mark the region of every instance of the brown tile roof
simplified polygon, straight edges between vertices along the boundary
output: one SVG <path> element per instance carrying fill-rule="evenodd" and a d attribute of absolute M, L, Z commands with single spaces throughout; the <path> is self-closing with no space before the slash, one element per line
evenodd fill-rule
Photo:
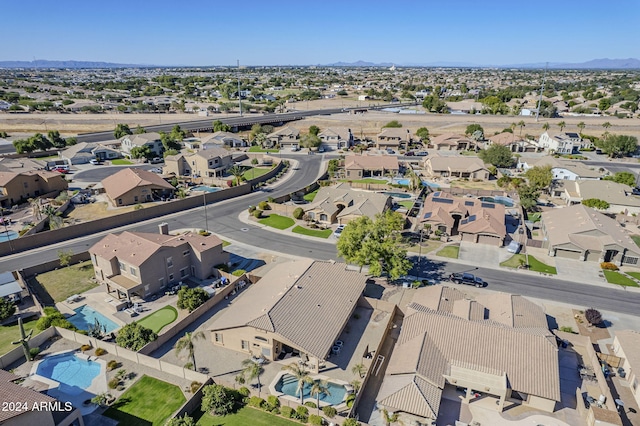
<path fill-rule="evenodd" d="M 422 417 L 435 419 L 439 411 L 442 390 L 418 376 L 409 374 L 398 376 L 386 376 L 378 395 L 379 404 L 386 407 L 393 407 L 395 410 L 415 414 Z"/>
<path fill-rule="evenodd" d="M 522 138 L 510 132 L 504 132 L 499 134 L 487 137 L 487 139 L 491 140 L 494 144 L 501 145 L 505 146 L 523 141 Z"/>
<path fill-rule="evenodd" d="M 377 137 L 392 138 L 399 138 L 402 140 L 407 140 L 412 137 L 410 130 L 403 128 L 383 128 Z"/>
<path fill-rule="evenodd" d="M 32 176 L 36 175 L 40 177 L 45 180 L 56 179 L 61 179 L 62 175 L 58 172 L 42 170 L 29 170 L 31 171 L 19 172 L 0 172 L 0 187 L 6 186 L 8 183 L 21 176 Z"/>
<path fill-rule="evenodd" d="M 285 126 L 285 127 L 271 133 L 272 134 L 267 135 L 267 138 L 282 136 L 298 137 L 300 133 L 298 129 L 289 126 Z"/>
<path fill-rule="evenodd" d="M 43 402 L 49 404 L 57 400 L 47 395 L 19 385 L 12 382 L 18 379 L 18 376 L 4 370 L 0 370 L 0 401 L 5 402 L 19 402 L 22 404 L 26 404 L 29 410 L 36 404 Z M 17 410 L 6 410 L 0 410 L 0 424 L 24 413 Z"/>
<path fill-rule="evenodd" d="M 490 295 L 481 295 L 476 297 L 476 301 L 488 309 L 488 318 L 492 320 L 514 328 L 535 328 L 548 329 L 548 324 L 545 312 L 540 306 L 519 295 L 515 295 L 507 293 L 494 293 Z"/>
<path fill-rule="evenodd" d="M 482 160 L 476 157 L 461 157 L 441 156 L 433 155 L 435 156 L 427 157 L 424 161 L 425 167 L 430 166 L 433 171 L 465 172 L 469 172 L 470 173 L 487 168 Z"/>
<path fill-rule="evenodd" d="M 399 166 L 397 158 L 398 157 L 385 155 L 378 156 L 368 155 L 350 155 L 345 160 L 345 169 L 360 170 L 398 170 Z"/>
<path fill-rule="evenodd" d="M 462 141 L 462 142 L 469 143 L 473 144 L 474 142 L 465 136 L 458 134 L 450 133 L 446 133 L 432 138 L 431 139 L 430 143 L 435 146 L 438 145 L 458 145 L 458 143 Z"/>
<path fill-rule="evenodd" d="M 102 184 L 106 192 L 111 199 L 115 199 L 132 190 L 137 187 L 149 186 L 155 189 L 164 189 L 173 190 L 174 187 L 157 174 L 138 168 L 125 168 L 102 180 Z"/>
<path fill-rule="evenodd" d="M 322 359 L 328 354 L 347 321 L 365 287 L 366 276 L 355 271 L 346 270 L 346 264 L 315 261 L 307 259 L 283 264 L 272 269 L 258 282 L 242 294 L 210 328 L 210 330 L 219 330 L 250 326 L 276 333 L 296 345 L 302 351 Z"/>
<path fill-rule="evenodd" d="M 318 209 L 330 216 L 334 214 L 338 209 L 337 204 L 345 204 L 345 209 L 339 213 L 338 217 L 349 215 L 365 215 L 373 218 L 375 214 L 384 212 L 385 208 L 390 197 L 384 194 L 367 191 L 361 191 L 352 189 L 347 183 L 340 183 L 336 185 L 320 188 L 313 202 L 304 207 L 305 212 Z"/>

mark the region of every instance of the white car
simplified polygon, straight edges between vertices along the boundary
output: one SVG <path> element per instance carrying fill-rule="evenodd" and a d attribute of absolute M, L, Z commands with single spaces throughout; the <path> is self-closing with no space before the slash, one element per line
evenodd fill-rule
<path fill-rule="evenodd" d="M 346 225 L 339 225 L 336 229 L 333 234 L 336 238 L 339 238 L 344 229 Z"/>
<path fill-rule="evenodd" d="M 100 160 L 96 159 L 91 159 L 90 162 L 90 164 L 95 165 L 99 165 L 101 164 Z"/>

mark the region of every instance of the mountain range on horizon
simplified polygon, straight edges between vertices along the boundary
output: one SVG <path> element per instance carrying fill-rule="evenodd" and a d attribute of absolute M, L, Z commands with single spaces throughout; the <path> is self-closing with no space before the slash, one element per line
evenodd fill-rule
<path fill-rule="evenodd" d="M 532 69 L 548 67 L 550 69 L 640 69 L 640 60 L 635 58 L 619 59 L 602 58 L 579 63 L 561 63 L 555 62 L 545 63 L 541 62 L 537 63 L 494 65 L 486 65 L 462 62 L 448 61 L 439 61 L 428 63 L 397 63 L 385 62 L 377 63 L 360 60 L 353 62 L 338 62 L 314 66 L 337 67 L 389 67 L 393 66 L 402 67 L 439 67 L 462 68 L 511 68 Z M 96 61 L 58 60 L 36 60 L 32 61 L 0 61 L 0 68 L 31 68 L 35 69 L 46 68 L 72 69 L 93 68 L 139 68 L 208 67 L 210 66 L 160 65 L 138 64 L 128 64 Z M 312 66 L 299 64 L 300 65 L 279 65 L 282 66 Z"/>

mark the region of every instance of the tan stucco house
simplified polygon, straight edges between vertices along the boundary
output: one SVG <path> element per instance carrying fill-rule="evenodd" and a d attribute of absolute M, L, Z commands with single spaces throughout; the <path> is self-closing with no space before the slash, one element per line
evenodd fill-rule
<path fill-rule="evenodd" d="M 300 133 L 298 129 L 288 126 L 282 128 L 266 136 L 266 141 L 267 147 L 271 148 L 278 146 L 281 148 L 290 148 L 294 147 L 299 148 L 300 146 Z"/>
<path fill-rule="evenodd" d="M 476 157 L 448 157 L 435 155 L 435 156 L 425 158 L 423 161 L 424 174 L 429 177 L 458 178 L 477 179 L 487 181 L 490 177 L 489 170 L 482 160 Z"/>
<path fill-rule="evenodd" d="M 562 190 L 559 195 L 568 205 L 577 204 L 589 199 L 597 199 L 605 201 L 609 204 L 609 208 L 603 211 L 616 214 L 620 213 L 628 215 L 640 214 L 640 197 L 633 194 L 633 190 L 630 186 L 612 181 L 606 180 L 576 180 L 574 181 L 563 181 Z M 554 192 L 559 191 L 555 187 Z"/>
<path fill-rule="evenodd" d="M 305 205 L 303 208 L 305 212 L 312 220 L 327 224 L 339 223 L 340 224 L 345 224 L 361 216 L 366 216 L 373 219 L 377 214 L 383 213 L 392 206 L 392 199 L 388 195 L 367 191 L 354 190 L 347 183 L 340 183 L 333 186 L 319 188 L 318 192 L 312 203 Z"/>
<path fill-rule="evenodd" d="M 0 206 L 7 208 L 15 204 L 21 203 L 31 198 L 35 198 L 41 196 L 56 197 L 60 192 L 68 189 L 68 184 L 63 175 L 54 171 L 34 170 L 23 172 L 0 172 Z"/>
<path fill-rule="evenodd" d="M 383 177 L 387 174 L 395 175 L 399 173 L 399 165 L 397 157 L 384 155 L 380 156 L 368 155 L 351 155 L 346 157 L 344 166 L 346 178 L 355 180 L 370 177 Z"/>
<path fill-rule="evenodd" d="M 625 370 L 625 378 L 619 380 L 624 380 L 628 384 L 637 405 L 640 405 L 640 332 L 632 330 L 622 330 L 615 333 L 613 345 L 613 351 L 615 355 L 623 359 L 621 367 Z"/>
<path fill-rule="evenodd" d="M 208 178 L 213 178 L 223 176 L 226 170 L 233 165 L 233 160 L 231 152 L 219 146 L 213 146 L 209 145 L 205 148 L 193 153 L 184 152 L 174 155 L 167 156 L 165 159 L 165 165 L 162 171 L 166 174 L 174 174 L 177 176 L 186 176 Z"/>
<path fill-rule="evenodd" d="M 390 148 L 396 150 L 407 146 L 408 143 L 412 141 L 413 135 L 409 129 L 401 128 L 384 128 L 377 136 L 377 142 L 376 147 L 379 149 L 385 149 Z"/>
<path fill-rule="evenodd" d="M 118 207 L 157 200 L 164 198 L 171 197 L 176 189 L 159 175 L 139 168 L 125 168 L 102 180 L 101 183 L 108 197 L 114 206 Z"/>
<path fill-rule="evenodd" d="M 437 150 L 469 150 L 475 146 L 475 142 L 463 135 L 456 134 L 452 133 L 446 133 L 430 139 L 429 146 L 430 146 Z"/>

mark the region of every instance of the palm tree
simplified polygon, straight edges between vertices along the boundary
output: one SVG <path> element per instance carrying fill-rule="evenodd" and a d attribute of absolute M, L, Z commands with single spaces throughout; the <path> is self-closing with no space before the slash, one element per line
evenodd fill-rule
<path fill-rule="evenodd" d="M 186 350 L 189 358 L 193 366 L 194 371 L 197 371 L 194 349 L 195 345 L 195 341 L 201 339 L 205 339 L 205 334 L 201 331 L 196 332 L 186 332 L 184 336 L 177 341 L 174 346 L 175 351 L 178 357 L 182 351 Z"/>
<path fill-rule="evenodd" d="M 560 126 L 560 130 L 562 133 L 563 129 L 567 126 L 566 125 L 565 121 L 562 121 L 558 123 L 559 128 Z"/>
<path fill-rule="evenodd" d="M 320 414 L 320 407 L 319 400 L 320 394 L 331 395 L 328 386 L 328 382 L 324 380 L 319 381 L 314 381 L 312 386 L 310 390 L 310 395 L 316 397 L 317 401 L 318 416 Z"/>
<path fill-rule="evenodd" d="M 544 123 L 542 127 L 544 131 L 548 131 L 550 127 L 550 124 L 548 123 Z"/>
<path fill-rule="evenodd" d="M 56 208 L 49 204 L 45 206 L 41 209 L 41 213 L 47 216 L 49 220 L 49 227 L 51 230 L 58 229 L 62 227 L 64 223 L 60 212 L 56 212 Z"/>
<path fill-rule="evenodd" d="M 295 377 L 297 381 L 297 385 L 296 392 L 300 394 L 301 405 L 304 405 L 304 386 L 307 384 L 312 384 L 313 380 L 310 376 L 310 372 L 303 366 L 297 363 L 293 362 L 283 367 L 283 370 L 288 370 L 291 375 Z"/>
<path fill-rule="evenodd" d="M 390 415 L 388 411 L 384 408 L 380 410 L 384 421 L 386 426 L 388 426 L 393 423 L 397 422 L 399 416 L 397 412 L 392 415 Z"/>
<path fill-rule="evenodd" d="M 418 189 L 422 186 L 422 182 L 419 176 L 411 169 L 409 169 L 407 173 L 407 174 L 409 178 L 409 190 L 414 191 Z"/>
<path fill-rule="evenodd" d="M 520 127 L 520 136 L 521 136 L 523 128 L 524 127 L 527 125 L 525 124 L 524 120 L 520 120 L 522 121 L 519 121 L 517 125 Z"/>
<path fill-rule="evenodd" d="M 41 203 L 39 198 L 29 198 L 28 201 L 32 209 L 33 214 L 38 222 L 39 221 L 43 218 L 42 217 Z"/>
<path fill-rule="evenodd" d="M 363 378 L 367 370 L 364 364 L 360 363 L 355 365 L 352 368 L 352 373 L 355 374 L 359 375 L 360 378 Z"/>
<path fill-rule="evenodd" d="M 244 169 L 243 167 L 238 165 L 235 165 L 228 169 L 229 173 L 235 177 L 236 181 L 236 185 L 240 185 L 240 180 L 244 173 Z"/>
<path fill-rule="evenodd" d="M 582 121 L 578 123 L 577 126 L 580 130 L 581 135 L 583 131 L 586 126 L 586 124 Z"/>
<path fill-rule="evenodd" d="M 514 127 L 517 127 L 517 124 L 514 122 L 513 121 L 509 127 L 512 131 L 516 128 Z"/>
<path fill-rule="evenodd" d="M 361 381 L 357 380 L 352 380 L 349 384 L 351 385 L 355 394 L 357 394 L 361 388 L 362 384 Z"/>
<path fill-rule="evenodd" d="M 260 395 L 261 385 L 260 380 L 260 376 L 264 371 L 260 363 L 251 359 L 246 359 L 242 361 L 242 366 L 243 368 L 242 373 L 243 377 L 246 374 L 249 380 L 257 379 L 257 383 L 259 395 Z"/>

